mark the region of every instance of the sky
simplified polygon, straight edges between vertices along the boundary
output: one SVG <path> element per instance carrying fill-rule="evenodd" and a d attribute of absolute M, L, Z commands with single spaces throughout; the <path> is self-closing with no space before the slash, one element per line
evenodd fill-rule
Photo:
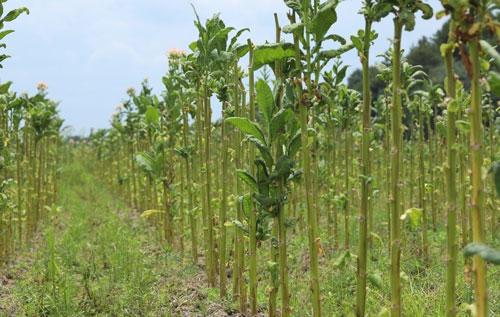
<path fill-rule="evenodd" d="M 105 128 L 109 126 L 109 120 L 117 105 L 124 101 L 126 88 L 139 86 L 143 79 L 147 78 L 157 94 L 162 90 L 161 78 L 167 70 L 167 50 L 174 48 L 188 49 L 188 45 L 198 37 L 193 22 L 194 16 L 191 3 L 195 6 L 203 21 L 218 12 L 227 25 L 237 29 L 250 28 L 250 32 L 241 37 L 241 41 L 251 38 L 254 43 L 274 42 L 274 12 L 278 13 L 282 25 L 286 24 L 286 7 L 282 0 L 37 0 L 9 0 L 5 10 L 26 5 L 31 12 L 29 16 L 22 16 L 8 26 L 16 31 L 5 39 L 8 54 L 13 57 L 3 63 L 5 68 L 0 71 L 0 81 L 13 81 L 13 89 L 19 92 L 35 93 L 37 83 L 44 82 L 49 85 L 49 96 L 60 102 L 60 110 L 66 125 L 73 127 L 74 134 L 86 134 L 93 128 Z M 344 0 L 337 9 L 338 21 L 330 31 L 348 38 L 364 26 L 363 17 L 358 14 L 362 0 Z M 419 19 L 415 31 L 404 33 L 402 47 L 408 49 L 423 36 L 431 36 L 444 22 L 433 19 L 426 21 Z M 388 48 L 393 31 L 392 19 L 387 18 L 373 27 L 380 34 L 372 50 L 372 60 Z M 351 70 L 358 68 L 359 60 L 353 51 L 343 57 L 344 64 L 351 65 Z M 441 7 L 438 0 L 427 1 L 437 10 Z"/>

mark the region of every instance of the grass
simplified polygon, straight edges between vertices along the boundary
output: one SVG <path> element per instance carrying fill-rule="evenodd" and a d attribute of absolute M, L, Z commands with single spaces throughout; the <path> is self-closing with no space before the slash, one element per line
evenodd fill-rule
<path fill-rule="evenodd" d="M 0 316 L 236 316 L 237 306 L 228 301 L 219 301 L 217 288 L 206 288 L 207 280 L 200 267 L 192 265 L 158 243 L 154 230 L 135 213 L 127 210 L 122 202 L 102 182 L 80 163 L 69 163 L 63 169 L 59 212 L 54 208 L 35 247 L 10 266 L 10 275 L 15 282 L 0 298 Z M 404 312 L 406 316 L 443 316 L 445 303 L 443 247 L 445 243 L 444 228 L 438 228 L 437 232 L 430 232 L 431 254 L 426 264 L 410 248 L 403 249 L 402 259 Z M 341 250 L 333 250 L 324 235 L 324 256 L 320 257 L 320 272 L 322 303 L 326 316 L 350 316 L 354 314 L 356 279 L 356 255 L 350 254 L 340 261 Z M 308 252 L 306 236 L 298 234 L 290 236 L 289 257 L 290 279 L 293 283 L 291 298 L 292 316 L 309 316 L 311 309 L 309 301 Z M 369 316 L 384 316 L 388 314 L 382 307 L 390 307 L 389 268 L 386 246 L 375 238 L 370 256 L 367 310 Z M 490 312 L 492 316 L 500 312 L 500 270 L 492 266 L 488 270 Z M 267 307 L 267 290 L 269 275 L 266 271 L 266 261 L 259 261 L 259 311 L 265 311 Z M 472 295 L 464 285 L 463 274 L 459 273 L 457 288 L 460 303 L 469 303 Z M 259 258 L 265 259 L 269 252 L 265 243 L 258 251 Z M 466 305 L 462 304 L 458 316 L 466 316 Z M 458 267 L 463 267 L 463 256 Z"/>
<path fill-rule="evenodd" d="M 166 252 L 151 248 L 151 239 L 154 235 L 149 232 L 148 226 L 125 210 L 123 204 L 112 195 L 99 180 L 94 177 L 82 166 L 75 163 L 65 166 L 61 192 L 60 211 L 51 217 L 51 222 L 46 224 L 31 268 L 22 275 L 12 290 L 13 302 L 18 307 L 10 307 L 6 315 L 29 316 L 144 316 L 153 311 L 157 314 L 167 314 L 168 308 L 166 295 L 159 286 L 159 278 L 167 261 Z"/>

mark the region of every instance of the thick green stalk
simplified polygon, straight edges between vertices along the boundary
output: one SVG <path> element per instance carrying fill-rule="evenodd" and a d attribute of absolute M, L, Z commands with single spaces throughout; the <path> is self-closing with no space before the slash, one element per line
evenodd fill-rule
<path fill-rule="evenodd" d="M 195 123 L 196 129 L 196 139 L 197 157 L 195 161 L 194 159 L 195 164 L 193 164 L 193 170 L 196 174 L 200 190 L 200 194 L 198 203 L 201 204 L 203 240 L 204 244 L 205 258 L 207 258 L 208 248 L 208 231 L 206 207 L 206 202 L 205 193 L 206 189 L 203 185 L 204 181 L 203 180 L 204 157 L 203 148 L 203 100 L 201 90 L 201 86 L 198 82 L 196 86 L 198 93 L 197 97 L 196 110 L 196 119 Z M 207 276 L 208 275 L 209 263 L 206 263 Z"/>
<path fill-rule="evenodd" d="M 219 273 L 219 286 L 221 298 L 225 298 L 227 294 L 226 287 L 226 283 L 227 277 L 225 265 L 226 265 L 226 252 L 227 238 L 225 222 L 227 217 L 226 214 L 228 206 L 227 199 L 228 161 L 228 138 L 226 130 L 227 128 L 223 119 L 221 126 L 222 150 L 222 186 L 220 208 L 219 217 L 220 229 L 219 254 L 220 252 Z M 223 107 L 223 113 L 228 106 L 224 101 Z"/>
<path fill-rule="evenodd" d="M 350 184 L 350 155 L 350 150 L 352 145 L 350 140 L 352 136 L 352 131 L 350 131 L 349 118 L 347 113 L 346 124 L 344 134 L 344 173 L 345 195 L 344 210 L 344 248 L 348 251 L 350 244 L 350 235 L 349 231 L 350 217 L 350 199 L 351 195 Z M 345 111 L 350 112 L 347 108 Z"/>
<path fill-rule="evenodd" d="M 418 205 L 422 212 L 422 249 L 425 260 L 427 260 L 429 255 L 428 238 L 428 222 L 426 202 L 425 193 L 425 177 L 424 144 L 424 113 L 422 101 L 422 97 L 419 97 L 418 114 L 418 146 L 419 150 L 418 165 L 419 170 L 418 181 L 418 198 L 419 202 Z"/>
<path fill-rule="evenodd" d="M 210 162 L 211 144 L 210 145 L 212 124 L 211 123 L 211 111 L 210 98 L 207 85 L 209 83 L 203 82 L 204 104 L 204 127 L 205 131 L 204 150 L 205 186 L 205 204 L 207 220 L 208 242 L 207 266 L 208 274 L 208 282 L 211 287 L 214 287 L 216 283 L 216 264 L 215 251 L 214 234 L 213 223 L 214 219 L 213 215 L 213 211 L 211 207 L 211 166 Z"/>
<path fill-rule="evenodd" d="M 319 241 L 316 214 L 313 209 L 312 194 L 312 187 L 310 157 L 310 152 L 308 132 L 308 104 L 299 104 L 299 116 L 301 135 L 301 156 L 304 175 L 303 180 L 304 184 L 303 188 L 306 201 L 306 208 L 308 228 L 308 238 L 310 257 L 310 280 L 311 298 L 313 310 L 313 317 L 321 317 L 321 307 L 319 281 L 318 258 L 318 249 Z M 301 56 L 298 36 L 294 35 L 294 40 L 296 51 L 296 66 L 299 73 L 303 75 L 306 81 L 308 96 L 312 96 L 313 94 L 310 76 L 312 72 L 311 53 L 310 42 L 311 44 L 310 33 L 306 29 L 306 58 L 307 68 L 304 72 L 301 62 L 300 64 Z M 304 14 L 304 25 L 309 25 L 309 0 L 303 0 Z M 297 79 L 297 86 L 298 100 L 303 100 L 302 79 Z"/>
<path fill-rule="evenodd" d="M 448 317 L 452 317 L 456 315 L 457 309 L 455 302 L 456 292 L 457 250 L 456 228 L 457 216 L 457 199 L 456 176 L 456 159 L 457 155 L 456 142 L 456 115 L 457 111 L 455 103 L 456 93 L 456 87 L 455 74 L 453 68 L 453 50 L 454 43 L 452 39 L 452 31 L 450 31 L 450 39 L 444 53 L 444 58 L 446 70 L 446 84 L 448 108 L 447 115 L 447 161 L 446 166 L 447 188 L 447 252 L 446 259 L 447 263 L 446 284 L 446 313 Z M 451 21 L 450 30 L 453 30 L 453 23 Z"/>
<path fill-rule="evenodd" d="M 391 195 L 390 199 L 391 203 L 391 269 L 391 317 L 397 317 L 401 316 L 401 301 L 400 268 L 400 250 L 401 246 L 400 233 L 400 194 L 401 190 L 400 175 L 401 139 L 402 133 L 401 129 L 402 121 L 401 79 L 401 50 L 402 22 L 400 17 L 395 17 L 394 22 L 395 34 L 394 32 L 392 71 L 393 77 L 392 90 L 393 88 L 391 115 L 392 124 L 391 128 L 392 138 L 391 161 Z"/>
<path fill-rule="evenodd" d="M 252 207 L 249 216 L 249 283 L 250 294 L 249 294 L 251 314 L 256 316 L 257 312 L 257 249 L 256 251 L 257 243 L 256 239 L 257 229 L 257 219 L 256 210 Z M 255 94 L 253 62 L 253 43 L 248 39 L 249 53 L 249 64 L 248 68 L 249 84 L 249 103 L 250 111 L 249 118 L 252 122 L 255 117 Z M 255 158 L 255 148 L 251 146 L 249 156 L 249 161 L 253 162 Z"/>
<path fill-rule="evenodd" d="M 362 124 L 362 140 L 361 163 L 361 172 L 363 177 L 361 177 L 361 207 L 359 211 L 359 228 L 358 251 L 357 283 L 356 302 L 356 316 L 365 316 L 366 290 L 367 265 L 368 233 L 368 229 L 367 222 L 369 210 L 370 182 L 371 167 L 370 154 L 371 122 L 371 99 L 370 82 L 369 59 L 371 28 L 371 22 L 368 17 L 365 17 L 365 25 L 364 44 L 363 51 L 359 53 L 362 65 L 363 95 Z"/>
<path fill-rule="evenodd" d="M 16 169 L 17 191 L 17 210 L 18 216 L 17 214 L 18 222 L 18 240 L 19 246 L 22 246 L 23 221 L 21 221 L 22 216 L 23 204 L 22 206 L 23 201 L 22 200 L 23 182 L 21 170 L 22 159 L 18 128 L 17 126 L 15 132 L 16 156 Z"/>
<path fill-rule="evenodd" d="M 289 300 L 290 296 L 289 292 L 288 281 L 287 252 L 286 216 L 286 212 L 284 203 L 280 202 L 278 213 L 279 248 L 279 266 L 280 272 L 281 294 L 282 307 L 281 314 L 282 317 L 288 317 L 290 314 Z M 276 41 L 278 44 L 281 40 L 281 29 L 277 14 L 274 13 L 276 33 Z M 278 197 L 285 197 L 285 188 L 286 180 L 279 179 L 278 188 Z M 277 61 L 275 64 L 275 73 L 277 79 L 283 79 L 281 61 Z M 283 154 L 283 148 L 279 142 L 276 143 L 276 156 L 280 158 Z M 280 94 L 277 99 L 277 108 L 281 110 L 282 91 L 282 87 L 279 87 L 279 92 Z"/>
<path fill-rule="evenodd" d="M 471 94 L 471 105 L 469 111 L 471 129 L 470 138 L 471 168 L 471 179 L 472 191 L 471 195 L 472 217 L 472 233 L 473 241 L 477 243 L 484 243 L 484 221 L 483 198 L 484 191 L 482 177 L 483 153 L 483 131 L 481 101 L 480 75 L 479 42 L 478 38 L 474 38 L 469 43 L 470 58 L 472 63 Z M 479 255 L 475 255 L 473 259 L 473 268 L 475 276 L 475 298 L 477 314 L 478 317 L 487 316 L 487 299 L 486 276 L 486 266 L 485 262 Z"/>
<path fill-rule="evenodd" d="M 194 208 L 193 199 L 193 186 L 188 185 L 187 191 L 188 201 L 188 210 L 191 233 L 191 245 L 192 257 L 193 263 L 198 264 L 198 254 L 197 231 L 197 226 L 196 219 L 193 208 Z M 189 147 L 188 138 L 189 131 L 188 116 L 188 106 L 184 106 L 182 114 L 183 120 L 183 143 L 184 147 L 187 151 Z M 192 179 L 193 172 L 192 171 L 192 156 L 189 152 L 185 159 L 185 175 L 188 182 Z"/>

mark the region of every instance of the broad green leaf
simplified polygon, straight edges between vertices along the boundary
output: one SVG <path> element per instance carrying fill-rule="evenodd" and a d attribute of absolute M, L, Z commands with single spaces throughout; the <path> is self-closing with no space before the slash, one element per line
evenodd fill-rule
<path fill-rule="evenodd" d="M 383 285 L 383 281 L 381 275 L 378 273 L 371 273 L 367 275 L 367 277 L 371 284 L 376 288 L 380 290 L 383 290 L 384 286 Z"/>
<path fill-rule="evenodd" d="M 286 125 L 286 124 L 293 114 L 290 109 L 281 109 L 272 117 L 270 125 L 270 135 L 271 139 L 276 139 L 276 138 L 280 132 L 282 132 Z"/>
<path fill-rule="evenodd" d="M 264 144 L 267 144 L 263 133 L 260 127 L 256 123 L 251 121 L 247 118 L 239 117 L 233 117 L 225 119 L 225 122 L 231 124 L 237 128 L 242 132 L 245 134 L 252 136 L 256 138 Z"/>
<path fill-rule="evenodd" d="M 250 194 L 246 194 L 241 197 L 242 210 L 247 217 L 249 217 L 250 213 L 253 212 L 253 206 L 251 196 Z"/>
<path fill-rule="evenodd" d="M 295 57 L 295 49 L 293 44 L 289 43 L 275 43 L 273 44 L 268 44 L 262 45 L 255 47 L 254 52 L 254 56 L 253 67 L 255 71 L 265 65 L 287 58 Z"/>
<path fill-rule="evenodd" d="M 274 99 L 273 94 L 271 89 L 267 83 L 264 79 L 260 79 L 256 84 L 256 98 L 259 109 L 263 116 L 267 124 L 270 124 L 274 106 Z"/>
<path fill-rule="evenodd" d="M 337 72 L 335 80 L 335 84 L 338 85 L 343 81 L 346 75 L 346 72 L 348 68 L 348 66 L 344 66 Z"/>
<path fill-rule="evenodd" d="M 268 147 L 255 137 L 251 136 L 247 137 L 248 141 L 252 142 L 258 149 L 262 157 L 266 163 L 266 164 L 270 166 L 273 164 L 273 160 L 270 149 Z"/>
<path fill-rule="evenodd" d="M 464 249 L 464 257 L 468 257 L 477 255 L 487 262 L 497 265 L 500 265 L 500 251 L 496 250 L 489 246 L 484 244 L 478 243 L 469 243 Z"/>
<path fill-rule="evenodd" d="M 284 155 L 279 158 L 278 159 L 276 163 L 275 172 L 273 173 L 273 177 L 283 177 L 287 179 L 291 172 L 293 167 L 294 167 L 294 160 L 288 156 Z"/>
<path fill-rule="evenodd" d="M 28 8 L 24 7 L 20 7 L 22 8 L 15 9 L 9 12 L 1 21 L 4 22 L 10 22 L 14 20 L 20 15 L 23 13 L 29 14 L 29 12 Z"/>
<path fill-rule="evenodd" d="M 8 81 L 2 84 L 0 84 L 0 94 L 7 94 L 12 84 L 12 82 L 10 81 Z"/>
<path fill-rule="evenodd" d="M 254 192 L 258 191 L 257 190 L 257 183 L 254 177 L 248 172 L 244 170 L 238 169 L 236 171 L 237 176 L 245 183 L 251 187 Z"/>
<path fill-rule="evenodd" d="M 145 115 L 146 123 L 149 125 L 154 125 L 154 126 L 158 125 L 160 116 L 159 109 L 152 106 L 148 106 Z"/>
<path fill-rule="evenodd" d="M 322 4 L 321 4 L 315 16 L 312 18 L 310 31 L 314 34 L 316 41 L 322 41 L 324 37 L 330 28 L 337 20 L 336 7 L 338 4 L 338 0 L 328 0 Z"/>

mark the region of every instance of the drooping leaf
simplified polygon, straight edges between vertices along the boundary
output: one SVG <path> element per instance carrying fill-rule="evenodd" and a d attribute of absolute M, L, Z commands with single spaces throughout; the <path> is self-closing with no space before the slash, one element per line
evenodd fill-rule
<path fill-rule="evenodd" d="M 351 44 L 348 44 L 344 45 L 337 49 L 328 50 L 322 51 L 319 53 L 319 57 L 322 59 L 330 59 L 339 57 L 343 54 L 354 48 L 354 46 L 351 42 Z"/>
<path fill-rule="evenodd" d="M 480 43 L 481 47 L 490 57 L 494 59 L 494 63 L 500 67 L 500 55 L 498 52 L 491 44 L 484 40 L 481 40 Z"/>
<path fill-rule="evenodd" d="M 246 134 L 254 137 L 264 144 L 266 144 L 265 137 L 260 127 L 256 123 L 251 121 L 247 118 L 239 117 L 232 117 L 226 119 L 225 122 L 231 124 L 237 128 L 242 132 Z"/>
<path fill-rule="evenodd" d="M 304 25 L 303 23 L 295 23 L 284 26 L 282 29 L 283 33 L 291 34 L 292 33 L 297 34 L 301 34 L 303 33 Z"/>
<path fill-rule="evenodd" d="M 416 6 L 422 13 L 422 18 L 426 20 L 430 19 L 433 15 L 433 11 L 432 7 L 428 4 L 424 3 L 420 1 L 416 1 Z"/>
<path fill-rule="evenodd" d="M 469 243 L 464 249 L 464 257 L 468 257 L 477 255 L 487 262 L 497 265 L 500 265 L 500 251 L 496 250 L 489 246 L 484 244 L 478 243 Z"/>
<path fill-rule="evenodd" d="M 0 34 L 0 40 L 1 40 L 6 36 L 9 34 L 10 34 L 14 32 L 14 30 L 3 30 L 5 31 L 1 31 Z"/>
<path fill-rule="evenodd" d="M 28 14 L 30 13 L 27 7 L 22 7 L 13 10 L 8 13 L 7 14 L 1 21 L 2 22 L 10 22 L 14 20 L 20 15 L 24 13 Z"/>
<path fill-rule="evenodd" d="M 332 266 L 336 268 L 341 268 L 345 266 L 347 262 L 351 257 L 351 253 L 348 251 L 344 251 L 334 262 Z"/>
<path fill-rule="evenodd" d="M 369 273 L 367 276 L 368 279 L 372 285 L 376 288 L 380 290 L 382 290 L 384 287 L 383 281 L 381 275 L 378 273 Z"/>
<path fill-rule="evenodd" d="M 298 12 L 299 11 L 301 10 L 301 5 L 300 0 L 284 0 L 285 4 L 290 8 Z"/>
<path fill-rule="evenodd" d="M 253 211 L 252 209 L 253 209 L 251 196 L 250 194 L 246 194 L 241 197 L 241 199 L 242 209 L 246 217 L 248 218 Z"/>
<path fill-rule="evenodd" d="M 377 1 L 375 5 L 373 7 L 373 16 L 372 16 L 374 21 L 379 21 L 390 13 L 393 9 L 393 5 L 389 2 L 381 1 Z"/>
<path fill-rule="evenodd" d="M 253 69 L 257 70 L 263 66 L 283 59 L 290 58 L 295 56 L 295 49 L 293 44 L 289 43 L 276 43 L 272 44 L 268 44 L 256 46 L 254 50 L 254 54 Z"/>
<path fill-rule="evenodd" d="M 175 153 L 176 153 L 181 157 L 185 159 L 186 159 L 190 156 L 189 155 L 188 151 L 184 148 L 176 148 L 174 149 Z"/>
<path fill-rule="evenodd" d="M 257 182 L 253 176 L 248 172 L 244 170 L 238 169 L 236 171 L 237 176 L 245 183 L 249 186 L 250 186 L 253 191 L 256 192 L 257 190 Z"/>
<path fill-rule="evenodd" d="M 254 137 L 250 136 L 246 138 L 255 145 L 259 151 L 259 152 L 266 163 L 266 164 L 270 166 L 273 164 L 273 160 L 271 152 L 269 148 L 263 143 L 261 141 Z"/>

